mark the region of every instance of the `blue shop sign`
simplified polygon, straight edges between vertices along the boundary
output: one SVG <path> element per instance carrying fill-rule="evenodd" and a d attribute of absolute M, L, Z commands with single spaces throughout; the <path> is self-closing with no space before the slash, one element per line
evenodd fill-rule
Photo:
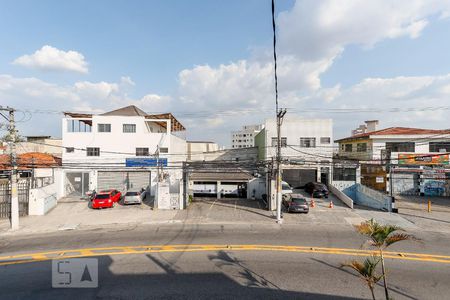
<path fill-rule="evenodd" d="M 159 166 L 167 166 L 167 158 L 158 158 L 160 159 L 152 158 L 126 158 L 126 167 L 156 167 L 159 162 Z"/>

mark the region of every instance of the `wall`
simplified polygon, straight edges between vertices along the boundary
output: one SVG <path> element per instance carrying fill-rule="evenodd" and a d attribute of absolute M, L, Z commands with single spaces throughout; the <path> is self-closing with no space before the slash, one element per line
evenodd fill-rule
<path fill-rule="evenodd" d="M 329 188 L 332 193 L 345 204 L 352 209 L 353 209 L 353 200 L 347 195 L 338 188 L 334 186 L 334 183 L 329 185 Z"/>
<path fill-rule="evenodd" d="M 287 116 L 283 121 L 281 128 L 281 137 L 287 137 L 287 144 L 292 146 L 295 148 L 286 147 L 282 147 L 281 150 L 283 158 L 295 157 L 296 158 L 302 158 L 306 160 L 317 160 L 315 161 L 328 160 L 331 162 L 331 158 L 333 153 L 333 124 L 331 119 L 304 119 L 293 116 Z M 266 154 L 264 159 L 269 159 L 272 157 L 276 157 L 276 147 L 271 146 L 272 138 L 277 136 L 276 125 L 276 121 L 273 119 L 268 119 L 265 123 L 265 140 Z M 316 148 L 300 148 L 300 137 L 316 137 Z M 330 137 L 330 144 L 320 144 L 320 137 Z"/>
<path fill-rule="evenodd" d="M 31 152 L 35 152 L 46 153 L 61 157 L 62 153 L 62 147 L 61 149 L 62 139 L 55 139 L 49 138 L 51 139 L 42 138 L 44 139 L 36 139 L 31 142 L 20 142 L 16 148 L 18 154 L 26 153 Z M 45 145 L 39 145 L 41 144 L 47 144 Z M 8 151 L 4 153 L 9 153 Z"/>
<path fill-rule="evenodd" d="M 54 183 L 43 187 L 34 189 L 30 189 L 29 204 L 29 215 L 44 215 L 53 208 L 57 205 L 57 195 L 58 187 L 56 183 Z"/>
<path fill-rule="evenodd" d="M 204 153 L 204 161 L 213 161 L 217 160 L 226 161 L 257 161 L 258 152 L 258 148 L 254 147 L 249 148 L 228 149 L 212 152 Z"/>
<path fill-rule="evenodd" d="M 394 173 L 393 171 L 391 178 L 392 182 L 393 194 L 396 195 L 400 194 L 401 195 L 418 195 L 420 191 L 418 183 L 418 175 L 416 174 L 400 173 Z"/>
<path fill-rule="evenodd" d="M 353 199 L 354 203 L 360 205 L 380 210 L 388 211 L 392 211 L 392 200 L 390 196 L 385 195 L 385 194 L 369 188 L 363 185 L 359 184 L 355 184 L 343 190 L 344 193 L 352 199 Z"/>
<path fill-rule="evenodd" d="M 248 183 L 247 191 L 248 195 L 247 197 L 251 199 L 251 198 L 255 197 L 257 199 L 262 199 L 262 194 L 267 194 L 266 185 L 266 179 L 264 178 L 254 178 L 256 179 L 251 179 Z"/>
<path fill-rule="evenodd" d="M 187 158 L 188 160 L 199 161 L 205 160 L 204 153 L 209 152 L 214 152 L 219 150 L 219 148 L 218 144 L 211 142 L 188 142 L 190 141 L 186 142 L 187 150 Z"/>
<path fill-rule="evenodd" d="M 92 132 L 67 132 L 67 120 L 72 120 L 72 118 L 62 118 L 62 135 L 63 139 L 62 144 L 65 147 L 73 147 L 83 149 L 87 147 L 100 147 L 100 151 L 110 151 L 119 153 L 109 153 L 101 152 L 99 157 L 87 157 L 86 151 L 76 150 L 72 153 L 63 152 L 63 163 L 83 163 L 90 162 L 103 163 L 107 162 L 124 163 L 127 157 L 135 157 L 136 147 L 144 147 L 149 148 L 150 154 L 156 153 L 157 146 L 168 148 L 170 154 L 172 150 L 170 146 L 174 146 L 180 143 L 171 144 L 171 139 L 175 137 L 169 133 L 154 133 L 150 132 L 146 124 L 149 120 L 138 116 L 134 117 L 116 116 L 92 116 Z M 99 123 L 111 124 L 111 132 L 107 133 L 97 132 Z M 136 133 L 123 133 L 123 124 L 136 124 Z M 170 129 L 170 120 L 160 120 L 162 122 L 167 121 Z M 167 160 L 173 159 L 169 154 Z M 186 151 L 184 146 L 182 153 Z M 164 157 L 163 153 L 160 157 Z"/>

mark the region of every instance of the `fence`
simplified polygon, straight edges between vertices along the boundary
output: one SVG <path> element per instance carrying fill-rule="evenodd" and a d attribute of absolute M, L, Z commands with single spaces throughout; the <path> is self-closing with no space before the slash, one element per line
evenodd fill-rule
<path fill-rule="evenodd" d="M 11 214 L 11 181 L 0 182 L 0 218 L 10 218 Z M 19 180 L 18 185 L 18 190 L 19 212 L 19 216 L 24 216 L 28 215 L 29 203 L 29 194 L 30 182 L 26 179 L 22 179 L 24 180 Z"/>

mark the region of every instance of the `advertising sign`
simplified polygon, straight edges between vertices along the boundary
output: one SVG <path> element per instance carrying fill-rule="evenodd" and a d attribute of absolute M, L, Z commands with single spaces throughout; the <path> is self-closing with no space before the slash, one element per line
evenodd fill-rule
<path fill-rule="evenodd" d="M 166 167 L 167 165 L 167 158 L 158 158 L 160 159 L 152 158 L 127 158 L 126 161 L 126 167 L 156 167 L 157 165 Z"/>
<path fill-rule="evenodd" d="M 409 165 L 449 165 L 449 154 L 398 154 L 398 164 Z"/>

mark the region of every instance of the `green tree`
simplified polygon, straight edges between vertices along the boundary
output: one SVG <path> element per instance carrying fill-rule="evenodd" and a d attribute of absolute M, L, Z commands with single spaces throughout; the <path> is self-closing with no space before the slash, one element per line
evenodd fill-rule
<path fill-rule="evenodd" d="M 355 260 L 349 262 L 342 265 L 342 267 L 348 267 L 358 272 L 360 278 L 364 280 L 369 288 L 372 296 L 372 299 L 375 300 L 374 288 L 376 283 L 384 276 L 377 274 L 376 270 L 377 266 L 381 259 L 377 256 L 372 256 L 365 259 L 363 263 Z"/>
<path fill-rule="evenodd" d="M 389 300 L 389 293 L 388 289 L 386 271 L 383 252 L 386 248 L 395 243 L 400 241 L 411 240 L 419 240 L 412 235 L 404 233 L 404 231 L 402 228 L 392 225 L 382 225 L 372 219 L 355 226 L 356 230 L 361 234 L 369 238 L 366 243 L 371 246 L 376 248 L 379 252 L 382 270 L 382 275 L 385 292 L 386 299 Z"/>

